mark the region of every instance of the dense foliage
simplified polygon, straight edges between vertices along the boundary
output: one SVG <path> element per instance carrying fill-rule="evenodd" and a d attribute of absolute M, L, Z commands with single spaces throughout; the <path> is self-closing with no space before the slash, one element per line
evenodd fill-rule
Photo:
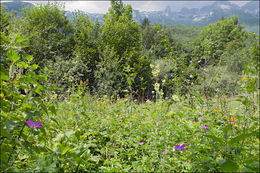
<path fill-rule="evenodd" d="M 254 34 L 243 31 L 236 16 L 219 21 L 206 27 L 166 27 L 159 25 L 151 25 L 147 18 L 140 24 L 133 21 L 132 6 L 125 6 L 122 1 L 112 0 L 110 9 L 104 17 L 104 23 L 92 22 L 88 16 L 75 11 L 73 20 L 69 20 L 64 11 L 62 4 L 52 3 L 24 9 L 20 17 L 16 19 L 1 6 L 1 88 L 0 92 L 1 112 L 1 171 L 6 172 L 62 172 L 109 171 L 125 172 L 134 171 L 142 172 L 155 171 L 161 172 L 174 171 L 201 171 L 243 171 L 259 171 L 259 106 L 259 37 Z"/>

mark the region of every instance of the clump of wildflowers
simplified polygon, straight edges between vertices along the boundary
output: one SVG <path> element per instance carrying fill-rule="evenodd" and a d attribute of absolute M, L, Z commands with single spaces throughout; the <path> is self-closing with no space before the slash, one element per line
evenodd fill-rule
<path fill-rule="evenodd" d="M 144 142 L 140 142 L 137 144 L 142 145 L 144 144 Z"/>
<path fill-rule="evenodd" d="M 237 127 L 239 125 L 235 124 L 235 123 L 238 121 L 232 118 L 227 118 L 228 124 L 232 124 L 231 125 L 233 124 L 233 127 Z"/>
<path fill-rule="evenodd" d="M 236 120 L 232 118 L 227 118 L 228 123 L 231 124 L 235 124 L 236 122 Z"/>

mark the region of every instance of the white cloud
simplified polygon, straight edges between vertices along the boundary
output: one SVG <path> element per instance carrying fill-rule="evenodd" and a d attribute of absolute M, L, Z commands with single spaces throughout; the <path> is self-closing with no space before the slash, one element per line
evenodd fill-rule
<path fill-rule="evenodd" d="M 242 6 L 249 2 L 250 1 L 230 1 L 230 2 L 235 4 L 241 7 Z"/>
<path fill-rule="evenodd" d="M 91 13 L 105 13 L 107 12 L 110 5 L 110 1 L 65 1 L 65 10 L 73 11 L 76 10 L 80 10 Z"/>

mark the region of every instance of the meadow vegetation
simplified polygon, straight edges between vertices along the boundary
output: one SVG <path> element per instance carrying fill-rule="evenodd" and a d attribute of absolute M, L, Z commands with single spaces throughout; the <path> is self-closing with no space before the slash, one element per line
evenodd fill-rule
<path fill-rule="evenodd" d="M 132 7 L 116 0 L 112 0 L 110 9 L 104 17 L 104 23 L 92 22 L 87 15 L 75 11 L 73 20 L 69 20 L 65 14 L 62 4 L 52 3 L 24 9 L 21 16 L 17 18 L 6 12 L 1 6 L 1 88 L 0 93 L 1 109 L 1 136 L 0 140 L 1 154 L 1 171 L 6 172 L 144 172 L 167 172 L 171 171 L 182 172 L 257 172 L 259 168 L 259 36 L 243 30 L 236 16 L 219 21 L 206 27 L 195 27 L 150 25 L 147 18 L 140 24 L 132 20 Z"/>

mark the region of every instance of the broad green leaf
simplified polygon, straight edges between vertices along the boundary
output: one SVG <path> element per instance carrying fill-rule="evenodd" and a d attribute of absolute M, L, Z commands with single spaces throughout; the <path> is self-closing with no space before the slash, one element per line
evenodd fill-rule
<path fill-rule="evenodd" d="M 1 80 L 3 80 L 8 81 L 9 79 L 8 75 L 7 75 L 3 72 L 1 70 L 0 74 Z"/>
<path fill-rule="evenodd" d="M 30 47 L 28 45 L 20 44 L 19 46 L 23 48 Z"/>
<path fill-rule="evenodd" d="M 11 61 L 16 62 L 20 59 L 19 55 L 12 49 L 10 48 L 8 53 L 7 51 L 7 56 Z"/>
<path fill-rule="evenodd" d="M 39 66 L 35 64 L 34 64 L 30 66 L 31 70 L 36 70 Z"/>
<path fill-rule="evenodd" d="M 31 55 L 26 54 L 22 56 L 24 57 L 23 58 L 27 60 L 29 62 L 30 62 L 35 58 Z"/>
<path fill-rule="evenodd" d="M 54 105 L 50 105 L 52 106 L 49 106 L 49 110 L 54 114 L 56 115 L 57 113 L 57 111 Z"/>
<path fill-rule="evenodd" d="M 235 143 L 240 142 L 240 141 L 245 139 L 254 135 L 257 135 L 255 136 L 259 135 L 259 130 L 257 131 L 255 131 L 251 133 L 245 134 L 243 134 L 231 139 L 229 142 L 230 146 L 231 145 Z"/>
<path fill-rule="evenodd" d="M 70 146 L 65 146 L 65 148 L 62 147 L 61 150 L 61 155 L 63 155 L 67 153 L 71 148 Z"/>
<path fill-rule="evenodd" d="M 12 131 L 15 127 L 15 123 L 13 121 L 9 120 L 7 120 L 6 123 L 7 132 L 10 133 L 10 131 Z"/>
<path fill-rule="evenodd" d="M 234 172 L 238 170 L 238 165 L 234 162 L 229 159 L 225 160 L 227 159 L 224 159 L 219 162 L 221 162 L 220 165 L 221 170 L 228 172 Z"/>
<path fill-rule="evenodd" d="M 3 34 L 1 32 L 1 39 L 4 43 L 5 42 L 11 43 L 11 39 Z"/>
<path fill-rule="evenodd" d="M 15 42 L 16 44 L 27 40 L 30 38 L 28 37 L 24 37 L 26 38 L 21 37 L 20 34 L 18 34 L 15 40 Z"/>
<path fill-rule="evenodd" d="M 21 61 L 16 65 L 18 66 L 22 66 L 26 69 L 27 69 L 29 65 L 26 63 L 22 61 Z"/>
<path fill-rule="evenodd" d="M 220 144 L 224 144 L 224 141 L 220 138 L 217 137 L 213 135 L 204 135 L 207 137 L 212 139 L 216 142 L 219 142 Z"/>

